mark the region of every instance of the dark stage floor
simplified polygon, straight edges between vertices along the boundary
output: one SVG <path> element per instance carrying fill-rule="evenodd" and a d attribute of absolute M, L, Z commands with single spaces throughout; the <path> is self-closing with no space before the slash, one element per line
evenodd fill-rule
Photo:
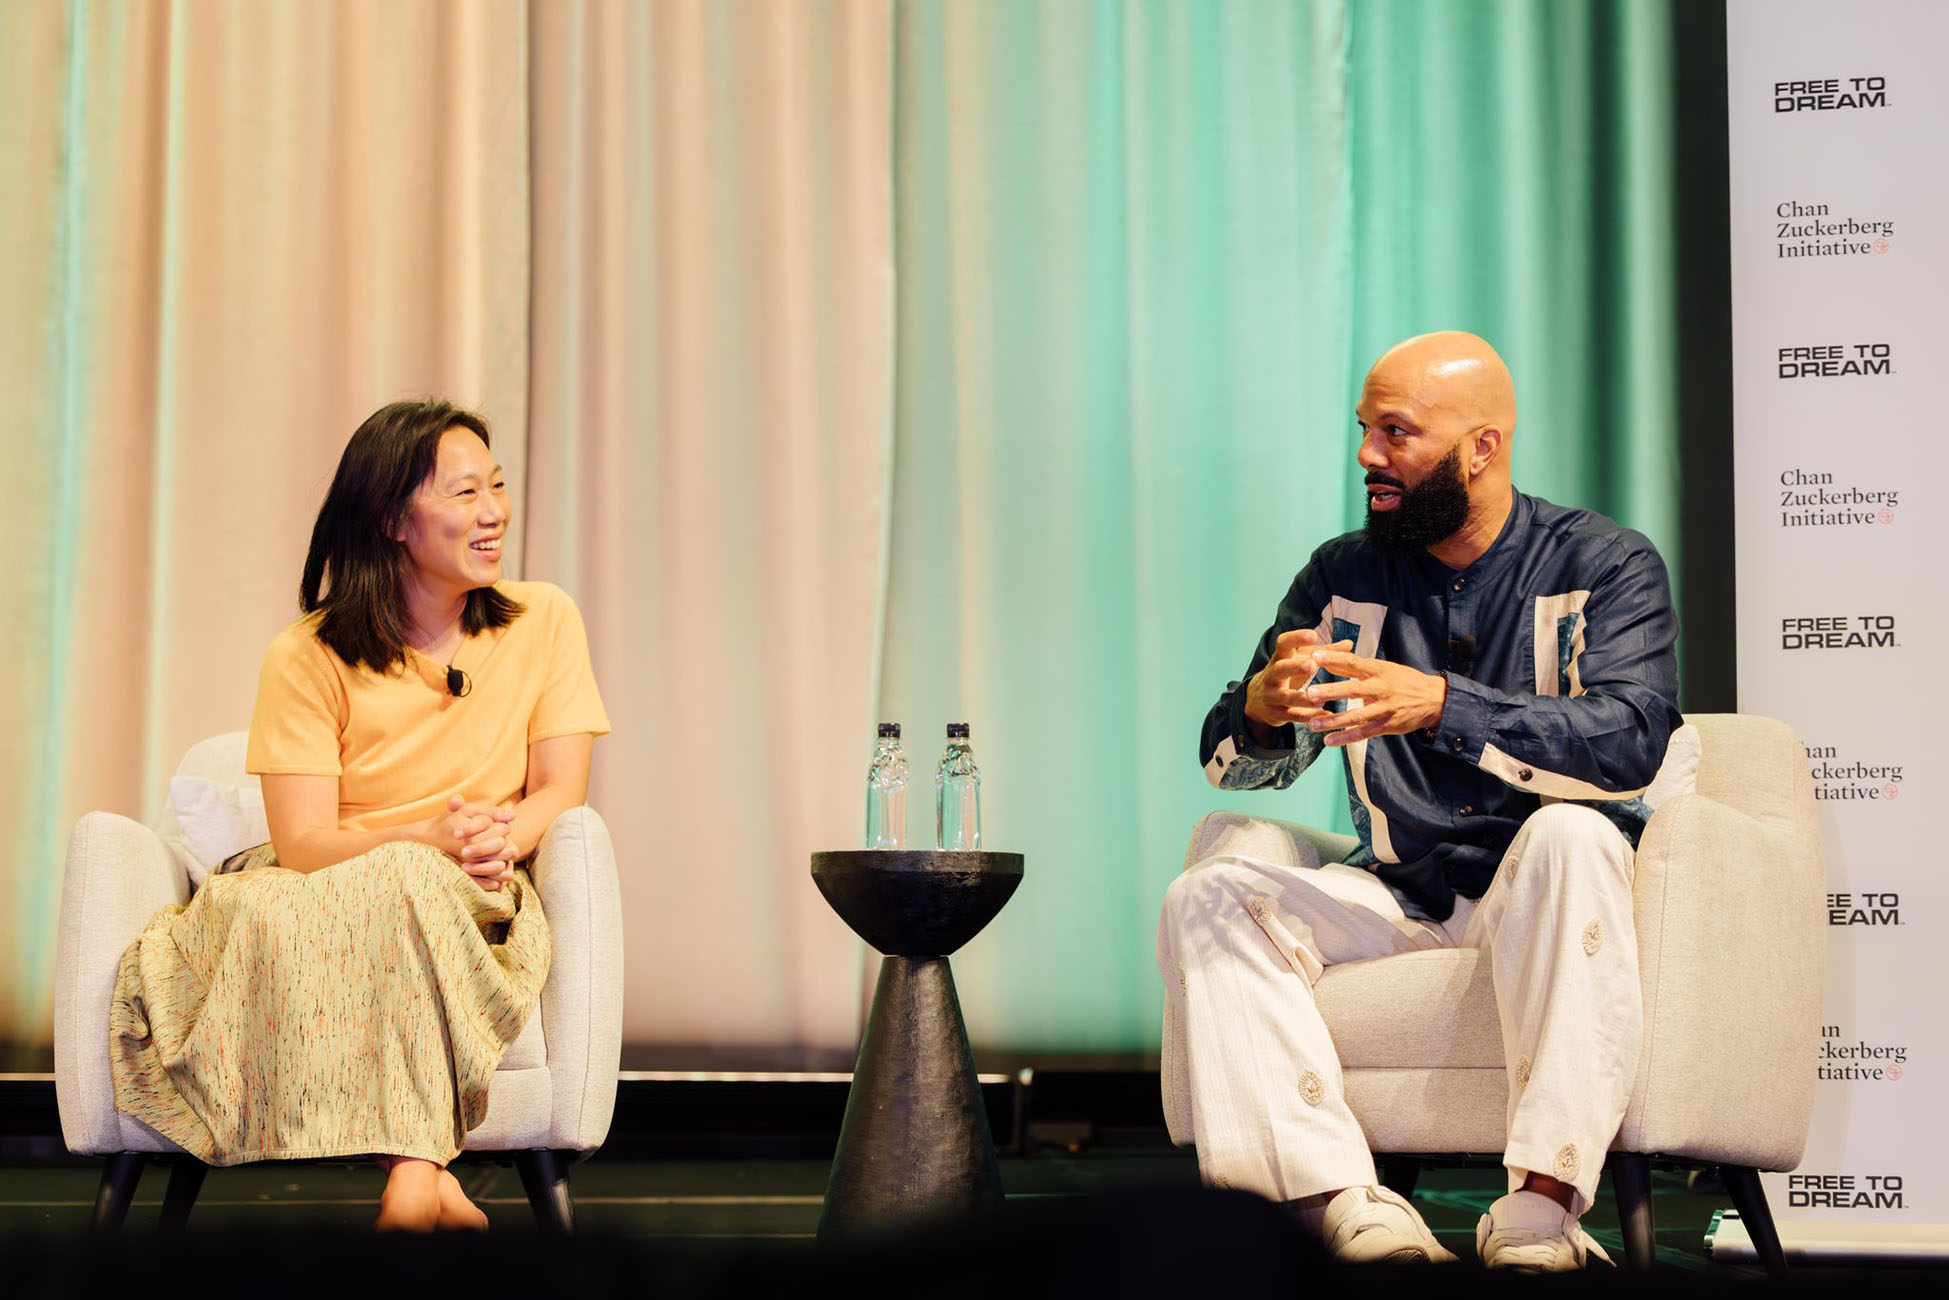
<path fill-rule="evenodd" d="M 818 1221 L 828 1162 L 816 1158 L 634 1159 L 598 1155 L 576 1168 L 572 1176 L 579 1230 L 633 1241 L 809 1249 Z M 361 1229 L 375 1215 L 381 1178 L 371 1167 L 327 1163 L 217 1169 L 208 1174 L 191 1221 L 192 1230 L 247 1232 L 298 1227 Z M 1176 1151 L 1095 1151 L 1003 1157 L 1002 1176 L 1011 1201 L 1197 1186 L 1195 1160 Z M 0 1237 L 83 1234 L 93 1203 L 100 1165 L 65 1159 L 57 1163 L 0 1165 Z M 1499 1170 L 1437 1169 L 1423 1173 L 1415 1198 L 1431 1226 L 1458 1255 L 1472 1259 L 1475 1220 L 1502 1190 Z M 1680 1175 L 1658 1174 L 1654 1188 L 1662 1259 L 1676 1269 L 1713 1269 L 1702 1244 L 1705 1229 L 1726 1198 L 1689 1191 Z M 470 1195 L 484 1207 L 496 1232 L 527 1233 L 534 1223 L 514 1169 L 491 1164 L 465 1164 L 457 1169 Z M 129 1218 L 130 1231 L 141 1231 L 159 1210 L 167 1172 L 151 1168 Z M 1610 1205 L 1602 1203 L 1586 1224 L 1606 1248 L 1622 1256 Z"/>
<path fill-rule="evenodd" d="M 120 1293 L 152 1271 L 155 1253 L 232 1279 L 222 1293 L 277 1294 L 370 1267 L 402 1267 L 435 1276 L 456 1265 L 538 1277 L 578 1295 L 648 1288 L 666 1294 L 720 1295 L 782 1289 L 795 1297 L 858 1290 L 853 1282 L 922 1272 L 899 1288 L 931 1295 L 1052 1294 L 1073 1286 L 1106 1294 L 1184 1294 L 1232 1269 L 1230 1290 L 1243 1295 L 1270 1277 L 1279 1293 L 1406 1290 L 1406 1276 L 1334 1275 L 1292 1231 L 1290 1217 L 1253 1197 L 1199 1190 L 1194 1157 L 1167 1145 L 1152 1072 L 1080 1070 L 1038 1073 L 1032 1091 L 1004 1073 L 985 1075 L 983 1093 L 1002 1153 L 1007 1210 L 988 1224 L 921 1231 L 888 1246 L 837 1254 L 815 1243 L 821 1200 L 846 1089 L 844 1076 L 793 1075 L 797 1082 L 737 1083 L 625 1076 L 609 1147 L 572 1171 L 578 1238 L 566 1248 L 540 1236 L 513 1167 L 467 1157 L 455 1169 L 494 1227 L 489 1242 L 378 1243 L 368 1231 L 383 1180 L 368 1164 L 320 1163 L 211 1170 L 182 1239 L 159 1239 L 154 1231 L 168 1172 L 150 1167 L 118 1244 L 93 1243 L 87 1234 L 101 1163 L 65 1156 L 46 1074 L 0 1078 L 0 1254 L 25 1294 Z M 1673 1171 L 1653 1171 L 1660 1265 L 1650 1284 L 1667 1293 L 1710 1294 L 1729 1286 L 1763 1288 L 1758 1267 L 1711 1258 L 1704 1238 L 1728 1197 Z M 1498 1167 L 1427 1167 L 1415 1195 L 1428 1224 L 1465 1263 L 1445 1281 L 1505 1286 L 1479 1272 L 1472 1243 L 1477 1219 L 1504 1186 Z M 1868 1279 L 1878 1292 L 1934 1289 L 1943 1276 L 1910 1269 L 1798 1269 L 1792 1290 L 1824 1291 Z M 1618 1259 L 1624 1255 L 1608 1187 L 1584 1225 Z M 1609 1273 L 1579 1286 L 1643 1293 L 1648 1279 Z M 1029 1258 L 1055 1252 L 1055 1271 Z"/>

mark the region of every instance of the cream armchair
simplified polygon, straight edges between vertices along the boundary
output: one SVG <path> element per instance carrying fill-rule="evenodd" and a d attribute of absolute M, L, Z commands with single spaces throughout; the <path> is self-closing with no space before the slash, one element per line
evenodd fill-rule
<path fill-rule="evenodd" d="M 1730 714 L 1687 717 L 1702 735 L 1697 790 L 1661 804 L 1639 844 L 1634 889 L 1645 1015 L 1644 1036 L 1634 1092 L 1608 1162 L 1631 1266 L 1648 1268 L 1654 1255 L 1650 1162 L 1718 1167 L 1764 1264 L 1777 1276 L 1785 1268 L 1757 1172 L 1791 1170 L 1801 1159 L 1812 1110 L 1825 952 L 1821 842 L 1804 750 L 1789 728 L 1769 718 Z M 1498 1164 L 1505 1141 L 1507 1080 L 1490 963 L 1476 950 L 1454 949 L 1410 953 L 1327 968 L 1314 993 L 1343 1063 L 1346 1098 L 1380 1161 L 1385 1182 L 1404 1195 L 1411 1192 L 1420 1160 L 1473 1154 Z M 1343 861 L 1353 838 L 1263 820 L 1253 850 L 1287 860 Z M 1203 859 L 1231 813 L 1201 820 L 1191 844 L 1186 867 Z"/>
<path fill-rule="evenodd" d="M 488 1116 L 467 1138 L 466 1151 L 512 1154 L 537 1217 L 545 1227 L 565 1231 L 573 1227 L 567 1165 L 602 1144 L 612 1117 L 621 1055 L 622 943 L 617 870 L 608 828 L 593 809 L 581 806 L 563 814 L 547 832 L 530 867 L 552 930 L 554 955 L 538 1008 L 503 1060 L 490 1087 Z M 120 957 L 158 908 L 190 898 L 188 859 L 172 812 L 166 809 L 154 829 L 113 813 L 91 812 L 77 822 L 68 845 L 58 948 L 55 1017 L 56 1089 L 65 1143 L 72 1154 L 108 1157 L 94 1213 L 98 1229 L 120 1226 L 147 1161 L 162 1157 L 172 1169 L 163 1209 L 164 1225 L 182 1225 L 208 1168 L 142 1123 L 114 1110 L 108 1050 L 109 1007 Z M 242 785 L 256 780 L 243 772 L 245 734 L 238 731 L 204 740 L 186 753 L 178 773 Z"/>

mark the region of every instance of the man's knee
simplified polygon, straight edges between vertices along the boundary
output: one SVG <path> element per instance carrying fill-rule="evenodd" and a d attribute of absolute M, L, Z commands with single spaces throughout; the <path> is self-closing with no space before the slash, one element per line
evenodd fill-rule
<path fill-rule="evenodd" d="M 1189 867 L 1173 880 L 1165 891 L 1163 909 L 1167 921 L 1174 920 L 1180 923 L 1232 909 L 1247 890 L 1248 883 L 1257 874 L 1230 855 L 1207 858 Z M 1212 816 L 1233 816 L 1237 814 L 1212 814 Z"/>
<path fill-rule="evenodd" d="M 1539 839 L 1548 844 L 1567 846 L 1580 851 L 1609 853 L 1615 849 L 1629 850 L 1629 844 L 1615 825 L 1599 811 L 1582 803 L 1561 802 L 1545 806 L 1532 815 L 1525 824 L 1533 842 Z"/>
<path fill-rule="evenodd" d="M 1316 867 L 1320 865 L 1317 852 L 1309 841 L 1288 823 L 1229 810 L 1220 810 L 1206 814 L 1195 826 L 1191 842 L 1191 860 L 1194 866 L 1216 857 L 1235 856 L 1291 867 Z"/>
<path fill-rule="evenodd" d="M 1561 874 L 1581 880 L 1604 880 L 1631 884 L 1634 851 L 1615 825 L 1596 809 L 1576 803 L 1558 803 L 1545 806 L 1529 817 L 1522 827 L 1519 872 Z"/>

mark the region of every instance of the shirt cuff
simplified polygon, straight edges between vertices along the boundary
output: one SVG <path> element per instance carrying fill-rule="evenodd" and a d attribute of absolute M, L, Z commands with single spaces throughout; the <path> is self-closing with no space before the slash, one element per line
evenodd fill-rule
<path fill-rule="evenodd" d="M 1245 691 L 1242 687 L 1234 696 L 1232 707 L 1232 723 L 1234 743 L 1239 754 L 1266 761 L 1277 761 L 1292 755 L 1297 749 L 1297 730 L 1294 724 L 1285 724 L 1274 730 L 1275 745 L 1269 747 L 1258 744 L 1244 712 Z"/>
<path fill-rule="evenodd" d="M 1496 706 L 1479 683 L 1451 672 L 1446 674 L 1447 686 L 1443 714 L 1435 727 L 1425 729 L 1419 734 L 1423 742 L 1436 751 L 1472 764 L 1479 763 L 1484 746 L 1491 731 L 1493 712 Z"/>

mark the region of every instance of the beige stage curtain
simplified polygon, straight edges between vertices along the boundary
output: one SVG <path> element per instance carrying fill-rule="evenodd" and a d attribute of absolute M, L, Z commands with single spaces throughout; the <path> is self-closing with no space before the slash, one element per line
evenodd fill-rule
<path fill-rule="evenodd" d="M 661 1044 L 685 1065 L 786 1063 L 780 1050 L 796 1044 L 803 1064 L 847 1063 L 857 1041 L 859 946 L 810 885 L 809 851 L 858 843 L 884 585 L 891 444 L 891 7 L 886 2 L 668 0 L 655 4 L 536 4 L 532 29 L 534 208 L 533 351 L 527 572 L 561 581 L 580 597 L 615 734 L 599 743 L 591 800 L 610 820 L 619 846 L 627 923 L 626 1039 Z M 917 799 L 913 825 L 932 824 Z"/>
<path fill-rule="evenodd" d="M 0 405 L 7 417 L 0 508 L 15 549 L 0 567 L 0 837 L 7 902 L 0 928 L 0 1040 L 46 1040 L 62 856 L 75 817 L 94 807 L 152 819 L 180 753 L 201 736 L 245 727 L 263 647 L 292 617 L 309 526 L 344 441 L 370 410 L 397 397 L 440 393 L 483 410 L 497 428 L 496 452 L 520 482 L 526 443 L 529 255 L 527 9 L 519 0 L 356 0 L 61 3 L 0 2 Z"/>

